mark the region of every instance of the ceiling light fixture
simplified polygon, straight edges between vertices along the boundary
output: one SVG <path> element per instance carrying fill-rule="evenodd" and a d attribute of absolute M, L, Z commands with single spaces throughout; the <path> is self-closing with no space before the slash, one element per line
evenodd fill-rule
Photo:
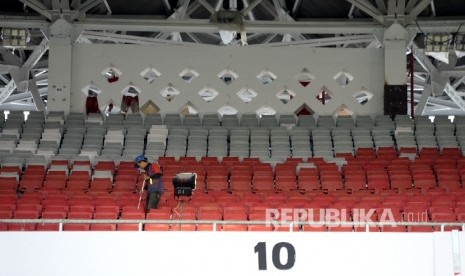
<path fill-rule="evenodd" d="M 30 35 L 28 30 L 27 29 L 19 28 L 3 28 L 1 32 L 1 37 L 3 46 L 16 48 L 17 47 L 25 47 L 30 40 Z"/>

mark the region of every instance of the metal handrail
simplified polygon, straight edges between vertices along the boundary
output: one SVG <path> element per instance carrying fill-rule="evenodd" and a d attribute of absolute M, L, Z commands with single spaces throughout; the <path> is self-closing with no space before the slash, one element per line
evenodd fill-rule
<path fill-rule="evenodd" d="M 315 226 L 345 226 L 366 227 L 366 231 L 369 232 L 369 227 L 392 226 L 423 226 L 440 227 L 440 231 L 444 231 L 445 227 L 450 227 L 459 226 L 463 230 L 465 230 L 465 222 L 396 222 L 392 221 L 386 222 L 358 222 L 344 221 L 338 222 L 316 221 L 257 221 L 229 220 L 225 221 L 221 220 L 158 220 L 136 219 L 138 220 L 130 219 L 131 220 L 125 219 L 0 219 L 0 223 L 31 224 L 56 224 L 56 223 L 60 224 L 60 232 L 63 224 L 139 224 L 139 230 L 142 230 L 141 226 L 147 224 L 213 224 L 213 230 L 216 229 L 216 225 L 274 225 L 289 226 L 291 232 L 294 226 L 306 225 Z"/>

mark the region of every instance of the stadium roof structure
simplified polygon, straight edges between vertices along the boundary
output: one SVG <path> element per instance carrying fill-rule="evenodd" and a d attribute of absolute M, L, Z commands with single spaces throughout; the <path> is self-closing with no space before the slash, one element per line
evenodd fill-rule
<path fill-rule="evenodd" d="M 462 0 L 435 1 L 431 0 L 208 0 L 131 0 L 7 0 L 2 2 L 0 9 L 1 38 L 0 43 L 0 110 L 40 110 L 46 108 L 48 84 L 48 55 L 50 31 L 57 20 L 65 20 L 72 25 L 75 43 L 156 45 L 161 44 L 188 45 L 199 44 L 245 47 L 283 47 L 291 45 L 307 45 L 311 47 L 352 48 L 383 48 L 385 30 L 394 23 L 400 24 L 409 34 L 411 41 L 406 49 L 406 56 L 412 52 L 414 56 L 414 97 L 417 114 L 429 115 L 442 114 L 465 114 L 465 53 L 463 49 L 465 41 L 465 11 Z"/>

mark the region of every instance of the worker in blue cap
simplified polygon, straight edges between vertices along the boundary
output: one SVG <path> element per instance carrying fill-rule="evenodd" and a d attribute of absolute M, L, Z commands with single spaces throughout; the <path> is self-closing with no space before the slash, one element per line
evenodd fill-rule
<path fill-rule="evenodd" d="M 157 209 L 160 198 L 163 192 L 162 173 L 160 168 L 158 164 L 153 162 L 148 162 L 148 159 L 143 155 L 138 155 L 134 160 L 134 166 L 144 171 L 145 179 L 143 185 L 141 189 L 141 197 L 144 190 L 147 190 L 146 211 L 147 212 L 151 209 Z M 140 199 L 139 202 L 140 205 Z"/>

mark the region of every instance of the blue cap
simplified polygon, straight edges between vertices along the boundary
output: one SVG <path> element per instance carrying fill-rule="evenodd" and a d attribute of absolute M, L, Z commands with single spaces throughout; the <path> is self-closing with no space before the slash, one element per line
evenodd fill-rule
<path fill-rule="evenodd" d="M 136 156 L 134 160 L 134 164 L 135 168 L 138 168 L 138 163 L 142 161 L 143 161 L 147 162 L 147 158 L 143 155 L 142 154 L 137 156 Z"/>

